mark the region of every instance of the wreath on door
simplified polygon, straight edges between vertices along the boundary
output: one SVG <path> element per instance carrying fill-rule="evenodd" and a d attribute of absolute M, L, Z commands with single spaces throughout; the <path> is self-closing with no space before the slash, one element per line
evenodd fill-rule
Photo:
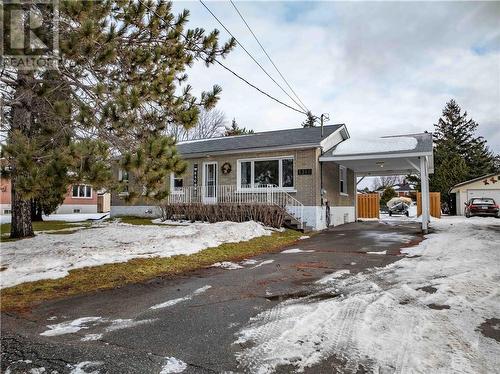
<path fill-rule="evenodd" d="M 223 174 L 228 174 L 230 173 L 232 169 L 230 163 L 227 162 L 222 165 L 221 170 Z"/>

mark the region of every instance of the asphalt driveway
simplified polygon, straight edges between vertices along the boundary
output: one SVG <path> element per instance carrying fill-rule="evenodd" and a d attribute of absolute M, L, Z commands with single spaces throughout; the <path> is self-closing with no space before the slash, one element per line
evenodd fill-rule
<path fill-rule="evenodd" d="M 45 368 L 45 372 L 70 373 L 167 373 L 182 369 L 181 361 L 187 365 L 183 373 L 236 372 L 240 370 L 236 357 L 241 347 L 235 343 L 235 334 L 255 315 L 289 298 L 307 297 L 312 291 L 317 280 L 341 269 L 348 269 L 351 274 L 373 267 L 384 266 L 401 258 L 400 248 L 417 244 L 421 239 L 418 223 L 392 222 L 387 223 L 365 222 L 344 225 L 324 231 L 307 239 L 301 240 L 286 249 L 294 249 L 289 253 L 273 253 L 254 258 L 237 269 L 208 268 L 171 279 L 155 279 L 146 284 L 134 285 L 53 302 L 47 302 L 24 314 L 2 314 L 2 371 L 9 369 L 11 373 L 25 373 L 34 368 Z M 313 369 L 315 373 L 326 372 L 331 373 L 336 364 L 333 360 Z"/>

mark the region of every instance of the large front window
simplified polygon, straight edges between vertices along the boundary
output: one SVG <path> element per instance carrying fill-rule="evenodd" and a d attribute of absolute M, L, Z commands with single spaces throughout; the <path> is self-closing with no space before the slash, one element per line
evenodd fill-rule
<path fill-rule="evenodd" d="M 238 164 L 239 168 L 239 188 L 243 189 L 248 188 L 262 188 L 269 187 L 294 188 L 293 158 L 278 158 L 274 159 L 239 160 Z"/>
<path fill-rule="evenodd" d="M 258 187 L 279 186 L 279 160 L 272 160 L 268 161 L 254 161 L 254 187 Z"/>

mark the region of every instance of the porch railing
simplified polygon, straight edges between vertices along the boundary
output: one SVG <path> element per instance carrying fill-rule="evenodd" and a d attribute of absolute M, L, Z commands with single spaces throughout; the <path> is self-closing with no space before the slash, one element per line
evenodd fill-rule
<path fill-rule="evenodd" d="M 256 204 L 273 205 L 278 206 L 284 209 L 293 217 L 303 225 L 304 209 L 304 205 L 288 192 L 282 189 L 272 185 L 250 189 L 251 188 L 239 188 L 234 185 L 224 185 L 212 186 L 208 186 L 194 186 L 175 188 L 170 194 L 167 199 L 167 204 L 188 204 L 192 203 L 211 204 Z"/>

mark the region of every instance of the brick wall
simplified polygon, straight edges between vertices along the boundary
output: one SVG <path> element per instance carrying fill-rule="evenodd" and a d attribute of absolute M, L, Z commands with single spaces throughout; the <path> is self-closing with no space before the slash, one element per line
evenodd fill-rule
<path fill-rule="evenodd" d="M 319 193 L 319 164 L 317 160 L 319 153 L 318 149 L 305 149 L 301 150 L 295 150 L 267 152 L 260 152 L 220 155 L 201 158 L 185 159 L 188 164 L 187 169 L 183 176 L 183 183 L 184 187 L 193 186 L 193 176 L 194 164 L 198 165 L 198 186 L 203 185 L 203 164 L 206 162 L 217 162 L 218 178 L 218 185 L 237 185 L 237 176 L 238 160 L 243 159 L 292 156 L 294 159 L 294 183 L 296 191 L 289 193 L 305 205 L 319 205 L 320 200 Z M 123 199 L 116 194 L 113 194 L 111 204 L 114 206 L 126 205 Z M 229 163 L 232 171 L 228 174 L 223 174 L 221 168 L 224 163 Z M 298 175 L 298 169 L 311 169 L 311 175 Z M 141 206 L 150 204 L 139 200 L 133 205 Z M 114 175 L 118 179 L 118 168 L 115 166 Z"/>
<path fill-rule="evenodd" d="M 96 190 L 92 188 L 92 193 L 91 198 L 87 198 L 73 197 L 72 194 L 72 186 L 70 186 L 67 191 L 67 193 L 63 202 L 63 204 L 68 205 L 97 205 L 97 192 Z"/>

